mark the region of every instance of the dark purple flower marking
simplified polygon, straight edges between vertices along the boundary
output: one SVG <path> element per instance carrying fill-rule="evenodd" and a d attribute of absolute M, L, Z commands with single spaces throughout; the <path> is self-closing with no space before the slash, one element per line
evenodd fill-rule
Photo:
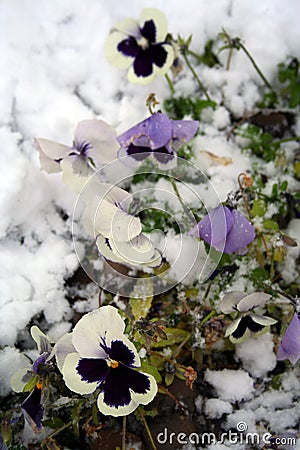
<path fill-rule="evenodd" d="M 30 394 L 21 405 L 22 410 L 25 418 L 31 427 L 35 432 L 42 428 L 43 408 L 41 401 L 42 393 L 41 389 L 36 386 Z"/>
<path fill-rule="evenodd" d="M 277 354 L 277 360 L 282 360 L 289 359 L 292 364 L 296 363 L 300 357 L 300 320 L 298 314 L 295 312 L 292 320 L 285 332 L 282 338 Z"/>
<path fill-rule="evenodd" d="M 129 156 L 138 162 L 143 160 L 152 153 L 159 163 L 166 164 L 174 158 L 178 149 L 186 142 L 190 141 L 194 136 L 198 128 L 198 121 L 188 120 L 171 120 L 164 114 L 160 113 L 156 113 L 136 125 L 117 137 L 117 140 L 121 146 L 119 153 L 119 157 L 125 156 Z"/>
<path fill-rule="evenodd" d="M 147 20 L 141 28 L 139 28 L 139 36 L 130 36 L 122 41 L 117 45 L 117 49 L 125 56 L 132 57 L 134 58 L 133 66 L 136 77 L 147 77 L 153 73 L 153 64 L 161 68 L 166 64 L 168 54 L 164 46 L 167 42 L 156 42 L 156 25 L 153 20 Z"/>
<path fill-rule="evenodd" d="M 104 402 L 108 405 L 116 408 L 127 405 L 131 402 L 131 390 L 138 394 L 146 393 L 150 388 L 150 382 L 148 377 L 144 374 L 135 370 L 134 361 L 135 357 L 133 352 L 120 340 L 112 341 L 110 347 L 107 346 L 103 338 L 100 347 L 104 349 L 107 354 L 107 359 L 93 358 L 81 358 L 78 363 L 76 369 L 82 380 L 88 383 L 98 382 L 100 389 L 104 394 Z"/>
<path fill-rule="evenodd" d="M 237 327 L 232 333 L 231 336 L 235 339 L 241 339 L 245 334 L 248 328 L 252 333 L 257 333 L 264 329 L 265 325 L 262 325 L 254 321 L 251 315 L 246 315 L 241 318 Z"/>
<path fill-rule="evenodd" d="M 218 251 L 229 254 L 232 253 L 236 253 L 242 255 L 246 254 L 248 250 L 246 246 L 253 241 L 255 237 L 255 229 L 247 219 L 238 211 L 229 207 L 221 205 L 211 211 L 190 231 L 190 235 L 201 238 Z"/>

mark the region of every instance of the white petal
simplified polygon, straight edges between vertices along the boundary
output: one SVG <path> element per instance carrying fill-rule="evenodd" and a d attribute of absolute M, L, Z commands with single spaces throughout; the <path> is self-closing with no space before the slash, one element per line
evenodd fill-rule
<path fill-rule="evenodd" d="M 273 318 L 266 316 L 254 314 L 250 314 L 250 317 L 257 323 L 263 326 L 269 326 L 274 324 L 277 323 L 277 320 Z"/>
<path fill-rule="evenodd" d="M 25 368 L 18 371 L 11 377 L 10 382 L 12 389 L 16 392 L 23 392 L 23 389 L 33 375 L 29 368 Z"/>
<path fill-rule="evenodd" d="M 72 341 L 75 348 L 82 358 L 104 358 L 107 356 L 104 350 L 100 346 L 101 341 L 109 332 L 110 336 L 114 334 L 119 335 L 123 333 L 125 326 L 124 321 L 118 313 L 117 309 L 108 305 L 109 306 L 104 306 L 85 315 L 84 315 L 74 327 Z"/>
<path fill-rule="evenodd" d="M 62 370 L 63 377 L 66 385 L 71 391 L 81 394 L 89 394 L 95 391 L 98 385 L 98 382 L 90 383 L 81 380 L 81 376 L 77 372 L 76 368 L 80 359 L 79 353 L 72 353 L 67 355 Z"/>
<path fill-rule="evenodd" d="M 135 238 L 128 242 L 117 242 L 112 239 L 111 238 L 109 242 L 111 246 L 112 250 L 117 256 L 131 264 L 136 265 L 146 263 L 152 259 L 154 255 L 154 248 L 150 240 L 142 233 Z"/>
<path fill-rule="evenodd" d="M 157 392 L 157 384 L 153 376 L 149 374 L 143 373 L 148 377 L 150 381 L 150 389 L 144 394 L 137 394 L 130 390 L 131 392 L 131 400 L 129 404 L 125 406 L 121 406 L 117 408 L 107 405 L 104 401 L 104 394 L 102 391 L 99 395 L 97 399 L 97 405 L 100 412 L 105 415 L 110 415 L 115 417 L 127 415 L 131 413 L 141 404 L 145 405 L 151 402 L 155 396 Z"/>
<path fill-rule="evenodd" d="M 32 338 L 33 338 L 37 345 L 39 353 L 41 354 L 45 352 L 46 352 L 50 353 L 52 348 L 51 346 L 50 339 L 36 326 L 32 326 L 30 330 Z"/>
<path fill-rule="evenodd" d="M 129 56 L 125 56 L 123 53 L 118 50 L 118 44 L 128 37 L 124 33 L 117 31 L 112 31 L 106 39 L 104 45 L 104 50 L 105 56 L 108 62 L 112 65 L 116 67 L 121 69 L 125 69 L 129 67 L 133 62 L 134 58 Z"/>
<path fill-rule="evenodd" d="M 237 308 L 240 312 L 246 312 L 256 307 L 264 305 L 266 301 L 270 298 L 271 298 L 271 295 L 261 292 L 255 292 L 246 296 L 238 303 Z"/>
<path fill-rule="evenodd" d="M 48 173 L 56 173 L 61 171 L 61 167 L 59 162 L 55 161 L 47 156 L 41 149 L 38 149 L 39 155 L 40 167 Z"/>
<path fill-rule="evenodd" d="M 81 162 L 79 156 L 72 155 L 63 159 L 60 164 L 63 172 L 63 180 L 68 187 L 74 192 L 80 192 L 94 172 L 92 169 L 91 170 L 83 159 Z M 74 162 L 82 165 L 81 170 L 82 174 L 76 173 L 74 171 Z"/>
<path fill-rule="evenodd" d="M 95 234 L 101 234 L 108 238 L 118 242 L 125 242 L 129 241 L 137 236 L 141 233 L 142 227 L 140 219 L 130 215 L 105 200 L 102 200 L 95 215 L 94 224 Z"/>
<path fill-rule="evenodd" d="M 225 333 L 225 337 L 227 337 L 231 335 L 238 327 L 241 320 L 241 317 L 237 319 L 232 322 L 227 328 Z"/>
<path fill-rule="evenodd" d="M 106 238 L 99 234 L 96 240 L 96 243 L 99 253 L 105 258 L 110 261 L 122 264 L 124 264 L 124 261 L 112 252 L 112 251 L 107 243 Z"/>
<path fill-rule="evenodd" d="M 95 174 L 84 188 L 81 194 L 84 196 L 85 201 L 89 204 L 93 201 L 95 212 L 98 207 L 102 199 L 103 199 L 115 206 L 120 205 L 120 208 L 126 212 L 128 212 L 129 207 L 132 200 L 132 195 L 126 191 L 120 188 L 109 183 L 104 183 L 99 180 Z"/>
<path fill-rule="evenodd" d="M 168 32 L 168 24 L 167 19 L 164 13 L 161 11 L 155 8 L 146 8 L 141 11 L 141 13 L 139 23 L 141 28 L 142 28 L 145 22 L 149 20 L 153 20 L 154 23 L 156 28 L 156 42 L 163 42 L 165 39 Z"/>
<path fill-rule="evenodd" d="M 66 357 L 68 354 L 76 352 L 76 350 L 72 342 L 72 333 L 68 333 L 64 335 L 56 342 L 56 343 L 51 353 L 50 357 L 54 356 L 55 355 L 58 368 L 62 373 L 62 368 L 65 361 Z"/>
<path fill-rule="evenodd" d="M 72 148 L 68 146 L 46 139 L 39 138 L 35 138 L 35 142 L 40 150 L 49 158 L 53 160 L 61 159 L 65 157 L 71 152 L 72 152 Z"/>
<path fill-rule="evenodd" d="M 226 314 L 233 312 L 236 310 L 236 306 L 239 304 L 240 300 L 247 296 L 247 294 L 241 291 L 230 291 L 232 292 L 225 293 L 225 294 L 221 302 L 220 308 L 223 313 Z"/>
<path fill-rule="evenodd" d="M 116 137 L 116 130 L 112 126 L 101 120 L 94 119 L 92 120 L 86 120 L 79 122 L 76 128 L 75 133 L 76 142 L 83 143 L 81 142 L 86 142 L 90 144 L 92 148 L 87 153 L 93 160 L 97 166 L 111 162 L 117 159 L 117 151 L 119 147 Z"/>
<path fill-rule="evenodd" d="M 231 342 L 235 344 L 239 344 L 243 342 L 252 337 L 254 337 L 252 332 L 247 328 L 243 336 L 239 338 L 236 338 L 231 335 L 230 336 L 229 338 Z M 255 335 L 256 336 L 258 337 L 258 335 L 256 332 Z M 262 334 L 265 332 L 261 333 Z"/>

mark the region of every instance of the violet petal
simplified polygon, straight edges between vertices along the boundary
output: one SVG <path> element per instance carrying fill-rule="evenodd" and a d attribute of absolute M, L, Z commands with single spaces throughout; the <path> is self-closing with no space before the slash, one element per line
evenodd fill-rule
<path fill-rule="evenodd" d="M 300 357 L 300 321 L 297 313 L 295 313 L 291 322 L 285 332 L 282 338 L 278 351 L 277 356 L 277 360 L 281 360 L 288 359 L 294 364 L 297 362 Z"/>
<path fill-rule="evenodd" d="M 149 144 L 152 151 L 156 149 L 164 146 L 171 140 L 172 136 L 172 123 L 170 119 L 164 114 L 160 113 L 155 113 L 155 114 L 136 125 L 117 137 L 117 140 L 122 147 L 127 147 L 137 139 L 145 135 L 149 140 Z"/>
<path fill-rule="evenodd" d="M 226 243 L 224 250 L 223 249 L 224 253 L 231 253 L 238 252 L 241 254 L 247 253 L 247 245 L 253 241 L 255 237 L 255 229 L 251 224 L 240 212 L 236 210 L 232 210 L 232 214 L 234 219 L 234 223 L 227 236 Z"/>

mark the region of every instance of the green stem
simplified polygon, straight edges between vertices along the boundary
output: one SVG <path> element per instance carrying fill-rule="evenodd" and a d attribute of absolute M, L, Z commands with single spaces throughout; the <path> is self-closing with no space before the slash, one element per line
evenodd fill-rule
<path fill-rule="evenodd" d="M 138 412 L 141 418 L 147 433 L 153 450 L 157 450 L 156 446 L 154 441 L 150 430 L 146 420 L 141 410 L 139 408 Z"/>
<path fill-rule="evenodd" d="M 276 94 L 268 80 L 265 77 L 259 68 L 251 54 L 249 52 L 244 45 L 240 42 L 239 43 L 240 48 L 244 51 L 244 52 L 250 60 L 257 72 L 265 84 L 271 91 L 273 93 L 276 95 Z"/>
<path fill-rule="evenodd" d="M 168 84 L 171 91 L 171 94 L 174 95 L 175 93 L 175 89 L 173 84 L 168 74 L 166 72 L 165 77 L 166 79 Z"/>
<path fill-rule="evenodd" d="M 284 143 L 296 141 L 300 141 L 300 137 L 298 136 L 294 136 L 296 137 L 292 137 L 279 140 L 275 141 L 275 143 L 280 145 Z"/>
<path fill-rule="evenodd" d="M 185 61 L 188 67 L 192 73 L 198 84 L 201 90 L 202 90 L 206 97 L 208 101 L 212 101 L 208 93 L 203 84 L 199 78 L 197 74 L 191 64 L 187 57 L 186 53 L 186 49 L 182 54 Z"/>
<path fill-rule="evenodd" d="M 171 177 L 170 182 L 177 197 L 184 211 L 187 215 L 189 219 L 192 223 L 193 224 L 195 223 L 195 219 L 192 213 L 186 205 L 182 199 L 177 187 L 175 180 L 172 178 Z"/>
<path fill-rule="evenodd" d="M 233 53 L 233 48 L 232 46 L 229 50 L 227 61 L 226 67 L 226 71 L 229 71 L 230 67 L 230 65 Z"/>
<path fill-rule="evenodd" d="M 212 310 L 200 323 L 200 327 L 201 327 L 211 319 L 211 317 L 215 316 L 217 313 L 217 311 L 216 310 Z"/>

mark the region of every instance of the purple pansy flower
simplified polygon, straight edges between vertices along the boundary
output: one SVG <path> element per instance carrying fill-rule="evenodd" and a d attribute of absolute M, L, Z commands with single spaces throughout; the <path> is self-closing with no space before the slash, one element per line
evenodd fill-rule
<path fill-rule="evenodd" d="M 134 165 L 137 165 L 152 153 L 162 168 L 169 168 L 169 163 L 174 161 L 177 151 L 184 143 L 189 141 L 194 137 L 199 125 L 198 121 L 190 120 L 171 120 L 164 114 L 158 112 L 136 125 L 117 137 L 117 140 L 121 146 L 118 157 L 129 156 Z"/>
<path fill-rule="evenodd" d="M 232 291 L 225 294 L 221 303 L 221 311 L 226 314 L 237 312 L 241 313 L 240 317 L 233 321 L 226 330 L 225 337 L 228 337 L 234 343 L 240 343 L 251 337 L 257 337 L 269 331 L 271 325 L 276 323 L 278 321 L 270 317 L 259 314 L 253 312 L 254 309 L 263 306 L 265 303 L 271 296 L 262 292 L 257 292 L 249 294 L 239 291 Z"/>
<path fill-rule="evenodd" d="M 191 230 L 189 234 L 195 237 L 200 237 L 206 242 L 218 251 L 229 254 L 234 253 L 241 255 L 245 255 L 248 251 L 247 246 L 255 239 L 255 229 L 247 219 L 238 211 L 232 208 L 220 205 L 212 210 Z"/>
<path fill-rule="evenodd" d="M 174 58 L 174 51 L 172 45 L 166 42 L 167 32 L 167 20 L 165 16 L 161 11 L 151 8 L 146 8 L 141 11 L 140 21 L 130 18 L 120 21 L 111 31 L 105 42 L 105 54 L 108 61 L 113 65 L 120 68 L 129 68 L 128 75 L 129 81 L 137 83 L 144 84 L 151 82 L 157 75 L 164 75 L 172 65 Z"/>
<path fill-rule="evenodd" d="M 16 392 L 30 392 L 29 395 L 21 405 L 21 408 L 25 418 L 35 432 L 36 432 L 42 428 L 43 407 L 42 404 L 42 391 L 44 379 L 47 375 L 47 366 L 52 357 L 50 340 L 37 326 L 33 326 L 30 331 L 33 338 L 37 344 L 39 355 L 33 363 L 31 369 L 21 369 L 12 376 L 11 381 L 11 387 Z"/>
<path fill-rule="evenodd" d="M 116 159 L 116 153 L 118 146 L 116 139 L 116 131 L 112 126 L 101 120 L 92 119 L 79 122 L 75 130 L 73 145 L 71 146 L 64 145 L 47 139 L 37 138 L 35 140 L 39 154 L 41 167 L 49 173 L 54 173 L 62 170 L 64 180 L 69 187 L 76 192 L 80 190 L 90 176 L 94 174 L 96 169 L 103 164 L 106 164 Z"/>
<path fill-rule="evenodd" d="M 282 338 L 277 354 L 277 360 L 282 360 L 289 359 L 292 364 L 296 363 L 300 357 L 300 322 L 299 315 L 295 312 L 292 320 L 285 332 Z"/>
<path fill-rule="evenodd" d="M 98 390 L 97 405 L 100 412 L 106 415 L 123 416 L 131 413 L 141 404 L 145 405 L 152 401 L 157 392 L 157 385 L 153 376 L 136 369 L 141 365 L 139 356 L 135 347 L 124 334 L 125 324 L 115 307 L 109 306 L 104 306 L 87 314 L 81 318 L 74 328 L 73 332 L 66 335 L 59 339 L 54 348 L 58 367 L 62 373 L 67 387 L 74 392 L 81 394 L 88 394 Z"/>

